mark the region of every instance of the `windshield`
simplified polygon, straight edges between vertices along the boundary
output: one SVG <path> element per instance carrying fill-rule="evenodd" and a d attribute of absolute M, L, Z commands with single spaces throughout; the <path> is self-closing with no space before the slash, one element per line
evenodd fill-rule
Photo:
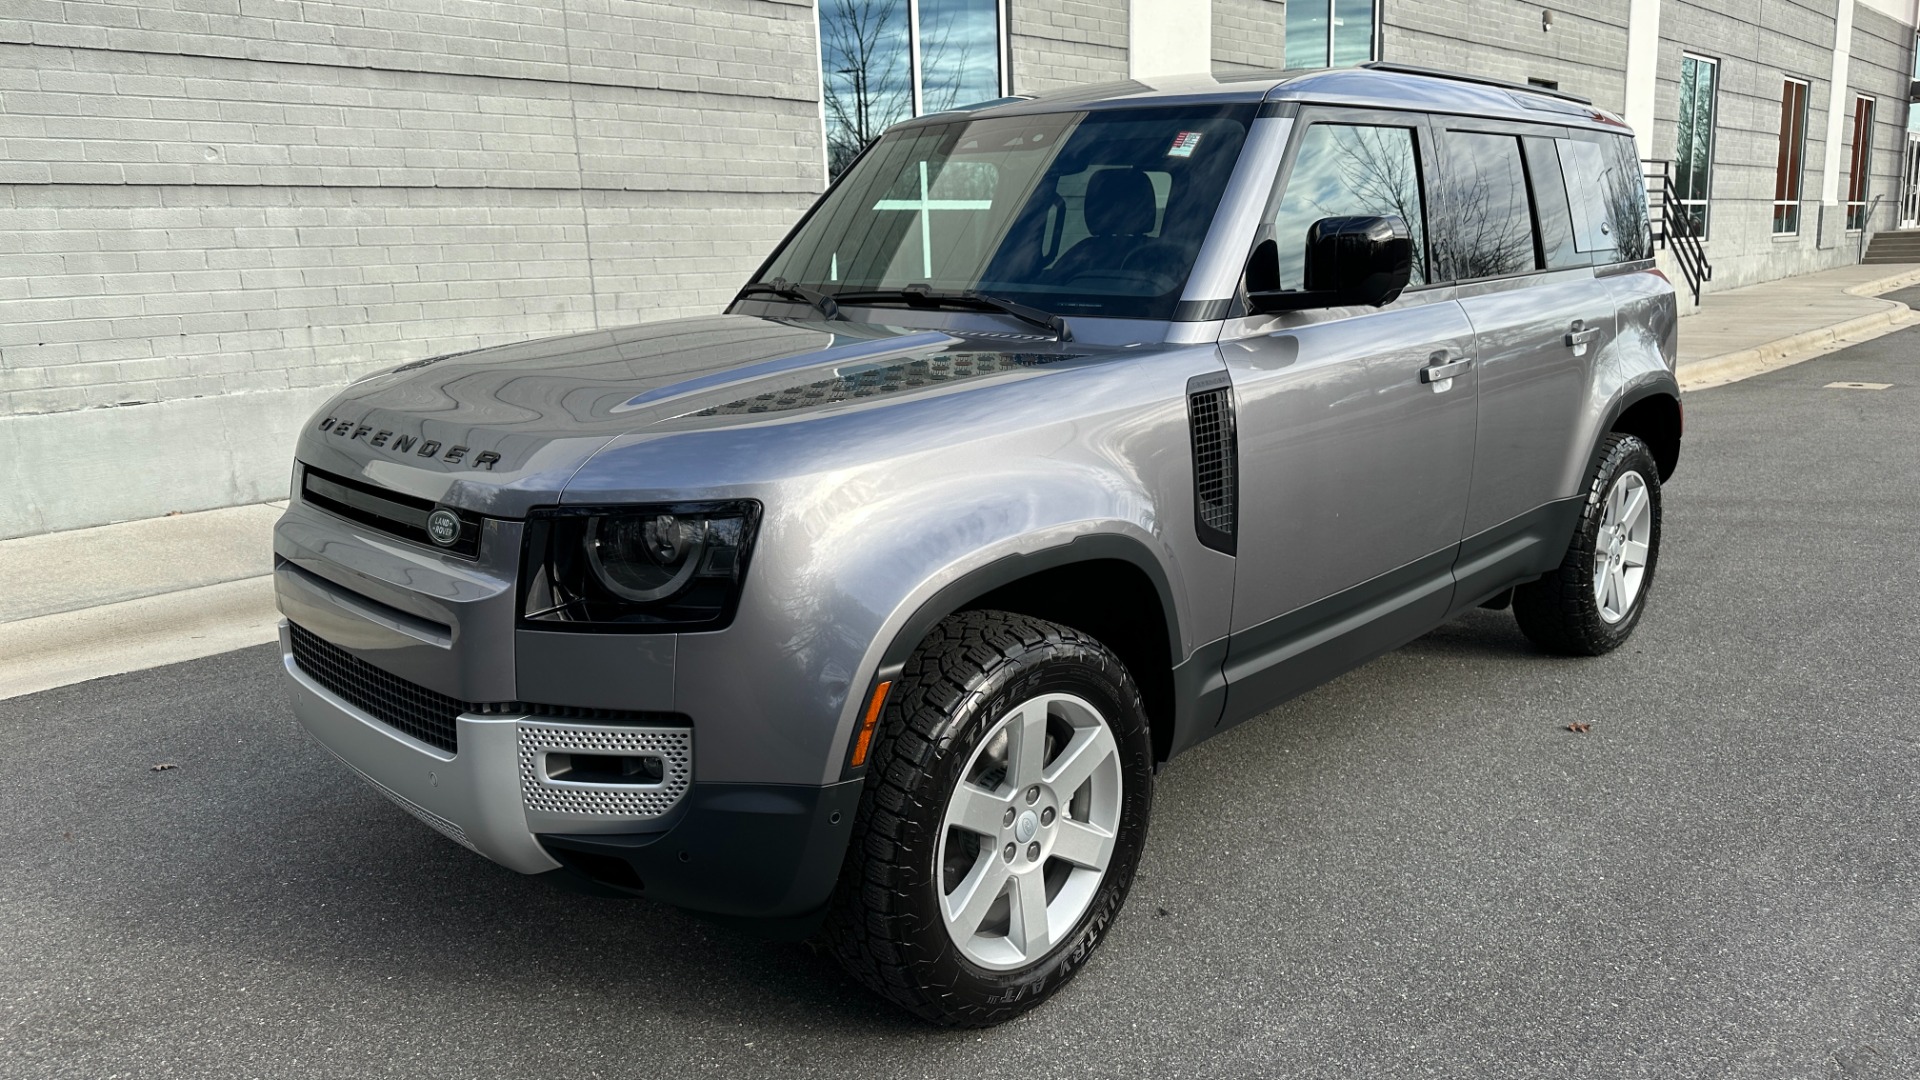
<path fill-rule="evenodd" d="M 756 281 L 782 280 L 829 294 L 895 290 L 921 284 L 937 292 L 977 292 L 1066 315 L 1170 319 L 1245 138 L 1253 105 L 1151 108 L 956 120 L 892 132 L 873 146 L 779 250 Z"/>

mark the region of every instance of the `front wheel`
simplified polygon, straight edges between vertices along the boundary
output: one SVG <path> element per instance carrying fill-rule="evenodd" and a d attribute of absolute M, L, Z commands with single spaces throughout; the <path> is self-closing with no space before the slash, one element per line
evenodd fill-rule
<path fill-rule="evenodd" d="M 1642 615 L 1658 559 L 1661 525 L 1661 491 L 1657 466 L 1648 446 L 1638 436 L 1609 434 L 1589 487 L 1587 502 L 1561 567 L 1540 579 L 1517 588 L 1512 605 L 1522 632 L 1544 651 L 1565 655 L 1600 656 L 1627 641 Z"/>
<path fill-rule="evenodd" d="M 959 1027 L 999 1024 L 1042 1002 L 1075 974 L 1101 941 L 1126 896 L 1144 841 L 1152 797 L 1151 741 L 1141 695 L 1118 657 L 1096 640 L 1063 626 L 1003 612 L 968 612 L 943 621 L 912 656 L 887 706 L 828 929 L 833 951 L 854 976 L 882 995 L 928 1020 Z"/>

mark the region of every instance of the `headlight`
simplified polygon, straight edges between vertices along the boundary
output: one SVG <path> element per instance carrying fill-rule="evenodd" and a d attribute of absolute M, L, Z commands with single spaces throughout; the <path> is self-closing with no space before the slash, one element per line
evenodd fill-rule
<path fill-rule="evenodd" d="M 573 624 L 578 628 L 638 632 L 672 632 L 719 629 L 732 620 L 759 517 L 759 504 L 743 501 L 608 509 L 558 509 L 534 512 L 528 523 L 521 609 L 523 620 L 541 624 Z"/>

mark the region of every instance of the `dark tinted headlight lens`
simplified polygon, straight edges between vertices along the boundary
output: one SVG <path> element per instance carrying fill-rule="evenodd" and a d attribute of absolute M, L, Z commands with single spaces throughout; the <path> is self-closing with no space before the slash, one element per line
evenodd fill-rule
<path fill-rule="evenodd" d="M 760 512 L 757 503 L 734 502 L 597 510 L 561 509 L 534 513 L 528 523 L 522 618 L 531 622 L 644 632 L 716 629 L 731 621 Z"/>

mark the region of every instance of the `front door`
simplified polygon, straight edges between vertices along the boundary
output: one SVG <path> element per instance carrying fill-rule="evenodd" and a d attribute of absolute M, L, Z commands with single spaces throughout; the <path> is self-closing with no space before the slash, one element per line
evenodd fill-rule
<path fill-rule="evenodd" d="M 1322 217 L 1392 214 L 1407 219 L 1416 243 L 1414 283 L 1403 297 L 1381 309 L 1338 309 L 1232 320 L 1220 346 L 1234 385 L 1240 465 L 1238 555 L 1224 724 L 1242 720 L 1416 635 L 1443 619 L 1452 595 L 1451 565 L 1461 537 L 1474 447 L 1476 375 L 1468 363 L 1474 330 L 1450 290 L 1427 287 L 1426 215 L 1419 177 L 1429 132 L 1420 118 L 1374 111 L 1305 110 L 1284 165 L 1282 195 L 1271 203 L 1259 240 L 1272 236 L 1281 251 L 1281 288 L 1301 289 L 1307 229 Z"/>

